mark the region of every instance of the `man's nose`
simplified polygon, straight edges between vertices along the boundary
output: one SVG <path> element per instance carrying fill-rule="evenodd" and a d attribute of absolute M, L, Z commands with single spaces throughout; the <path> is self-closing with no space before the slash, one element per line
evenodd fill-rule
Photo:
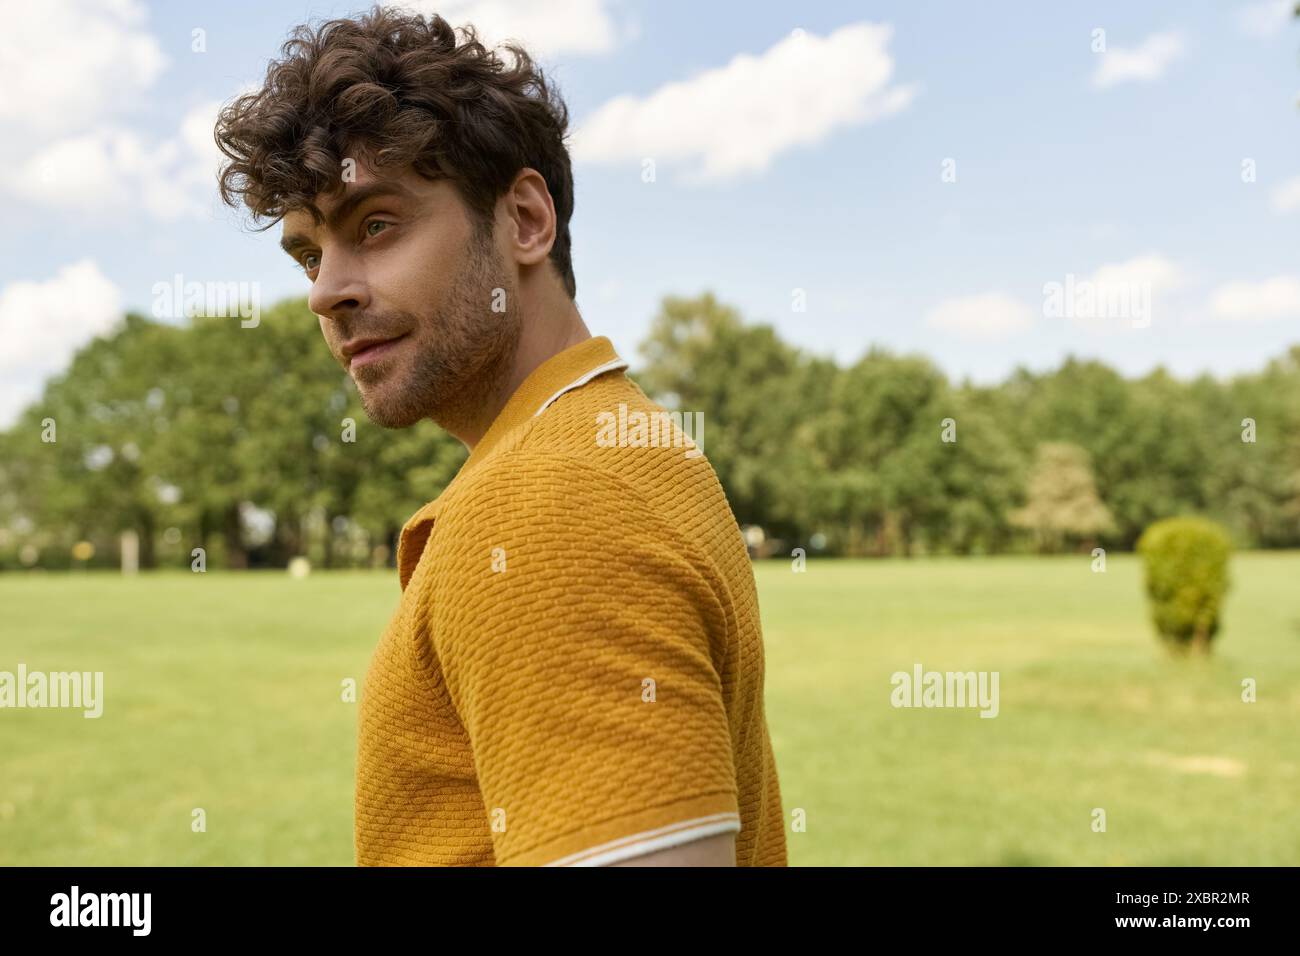
<path fill-rule="evenodd" d="M 332 255 L 322 255 L 316 278 L 307 297 L 310 311 L 318 315 L 338 319 L 369 307 L 368 294 L 362 273 L 348 258 L 336 252 Z"/>

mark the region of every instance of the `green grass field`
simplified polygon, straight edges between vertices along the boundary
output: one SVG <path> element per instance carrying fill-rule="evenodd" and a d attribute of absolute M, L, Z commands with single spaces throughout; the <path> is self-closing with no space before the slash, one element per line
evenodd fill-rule
<path fill-rule="evenodd" d="M 1224 629 L 1212 660 L 1171 660 L 1149 630 L 1136 560 L 1112 555 L 1107 574 L 1090 573 L 1090 558 L 811 562 L 803 575 L 781 562 L 757 565 L 767 650 L 767 708 L 787 813 L 802 808 L 807 831 L 788 834 L 791 865 L 1215 865 L 1300 864 L 1300 554 L 1250 553 L 1236 555 Z M 97 721 L 68 710 L 0 710 L 0 865 L 351 864 L 356 705 L 340 700 L 341 680 L 360 677 L 397 600 L 392 573 L 317 573 L 304 580 L 269 574 L 162 574 L 127 580 L 108 574 L 0 575 L 0 670 L 104 670 L 106 707 Z M 1000 714 L 987 720 L 971 709 L 897 709 L 890 705 L 890 675 L 920 662 L 926 670 L 1000 672 Z M 1242 679 L 1256 679 L 1258 702 L 1241 702 Z M 206 810 L 207 832 L 191 832 L 191 810 Z M 1106 810 L 1106 833 L 1092 832 L 1093 807 Z"/>

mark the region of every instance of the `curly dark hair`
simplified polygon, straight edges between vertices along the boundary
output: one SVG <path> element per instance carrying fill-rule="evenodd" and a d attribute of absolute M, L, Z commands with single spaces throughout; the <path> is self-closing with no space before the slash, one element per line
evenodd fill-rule
<path fill-rule="evenodd" d="M 556 236 L 550 256 L 571 298 L 576 296 L 569 227 L 574 201 L 571 165 L 565 139 L 569 113 L 558 92 L 520 44 L 504 43 L 513 64 L 479 41 L 472 26 L 454 29 L 439 15 L 425 16 L 376 6 L 359 17 L 297 27 L 268 67 L 264 86 L 227 104 L 218 115 L 214 138 L 226 158 L 219 175 L 220 195 L 229 206 L 244 205 L 269 228 L 291 209 L 306 208 L 315 214 L 314 197 L 342 190 L 342 159 L 361 156 L 377 168 L 412 165 L 421 175 L 453 181 L 481 229 L 489 229 L 494 205 L 522 168 L 533 168 L 544 178 L 556 210 Z"/>

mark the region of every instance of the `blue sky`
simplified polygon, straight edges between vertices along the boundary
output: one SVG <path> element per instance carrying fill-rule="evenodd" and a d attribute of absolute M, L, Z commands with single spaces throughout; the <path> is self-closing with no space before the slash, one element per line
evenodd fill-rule
<path fill-rule="evenodd" d="M 707 290 L 806 349 L 852 362 L 873 344 L 929 355 L 953 376 L 995 381 L 1017 364 L 1048 368 L 1068 353 L 1098 357 L 1134 375 L 1163 364 L 1181 374 L 1252 370 L 1300 339 L 1296 230 L 1300 223 L 1300 29 L 1281 14 L 1287 3 L 1223 2 L 1049 4 L 684 2 L 637 0 L 458 0 L 423 6 L 486 25 L 490 38 L 514 35 L 539 51 L 570 106 L 575 136 L 576 211 L 572 226 L 580 308 L 590 328 L 632 359 L 662 296 Z M 256 81 L 293 24 L 359 10 L 348 4 L 249 2 L 223 4 L 55 0 L 30 7 L 0 51 L 7 87 L 0 108 L 0 159 L 11 173 L 0 184 L 8 228 L 0 233 L 0 332 L 10 354 L 0 358 L 0 425 L 38 394 L 40 381 L 125 308 L 150 312 L 156 283 L 173 280 L 254 283 L 264 308 L 285 295 L 305 294 L 308 282 L 276 247 L 279 229 L 253 234 L 213 201 L 205 134 L 214 105 Z M 1096 289 L 1152 296 L 1146 323 L 1103 311 L 1079 321 L 1047 309 L 1044 286 L 1069 276 Z M 654 182 L 642 181 L 646 158 L 655 161 Z M 204 52 L 193 51 L 195 28 L 203 30 Z"/>

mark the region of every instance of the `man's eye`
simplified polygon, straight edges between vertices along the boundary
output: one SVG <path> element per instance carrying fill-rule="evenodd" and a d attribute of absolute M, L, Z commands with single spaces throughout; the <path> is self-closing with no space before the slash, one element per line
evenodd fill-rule
<path fill-rule="evenodd" d="M 304 271 L 309 272 L 317 268 L 319 256 L 315 254 L 307 254 L 302 257 L 301 262 Z"/>
<path fill-rule="evenodd" d="M 390 224 L 382 220 L 373 220 L 366 225 L 365 229 L 368 236 L 373 236 L 377 234 L 377 232 L 374 227 L 386 227 Z"/>

